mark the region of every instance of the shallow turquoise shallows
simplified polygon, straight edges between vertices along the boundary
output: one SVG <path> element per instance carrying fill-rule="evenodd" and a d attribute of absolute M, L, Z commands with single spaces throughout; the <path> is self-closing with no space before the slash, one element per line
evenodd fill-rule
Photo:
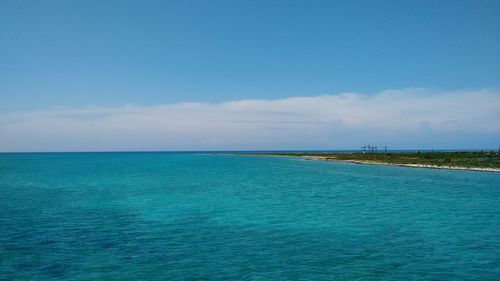
<path fill-rule="evenodd" d="M 489 173 L 362 165 L 305 160 L 297 158 L 208 155 L 181 153 L 63 153 L 59 154 L 0 154 L 0 280 L 292 280 L 500 280 L 500 174 Z"/>

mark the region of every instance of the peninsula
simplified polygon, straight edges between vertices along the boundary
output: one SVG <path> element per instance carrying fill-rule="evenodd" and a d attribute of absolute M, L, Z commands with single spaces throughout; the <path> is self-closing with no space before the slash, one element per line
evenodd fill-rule
<path fill-rule="evenodd" d="M 393 152 L 373 153 L 351 152 L 262 152 L 248 153 L 244 155 L 265 156 L 285 156 L 302 157 L 306 159 L 313 160 L 340 161 L 362 164 L 373 164 L 392 165 L 410 167 L 445 169 L 466 170 L 493 172 L 500 172 L 500 153 L 495 151 L 465 151 L 443 152 Z"/>

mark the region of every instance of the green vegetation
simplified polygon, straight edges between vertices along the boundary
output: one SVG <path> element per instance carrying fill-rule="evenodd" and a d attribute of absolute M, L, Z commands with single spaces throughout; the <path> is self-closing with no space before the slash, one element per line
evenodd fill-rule
<path fill-rule="evenodd" d="M 449 166 L 471 168 L 491 168 L 500 169 L 500 154 L 497 152 L 463 151 L 465 152 L 401 152 L 379 153 L 342 153 L 320 152 L 313 152 L 259 153 L 254 154 L 266 155 L 285 156 L 300 156 L 319 157 L 326 160 L 341 160 L 348 161 L 371 162 L 394 164 L 410 164 L 429 165 L 447 167 Z"/>

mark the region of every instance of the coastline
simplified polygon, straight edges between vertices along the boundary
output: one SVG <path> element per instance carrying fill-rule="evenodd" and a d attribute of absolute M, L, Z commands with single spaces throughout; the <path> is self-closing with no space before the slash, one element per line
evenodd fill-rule
<path fill-rule="evenodd" d="M 360 160 L 340 159 L 336 159 L 332 157 L 328 156 L 306 155 L 294 155 L 288 154 L 284 155 L 274 154 L 225 154 L 223 155 L 242 156 L 250 156 L 283 157 L 293 157 L 302 158 L 308 160 L 328 161 L 343 162 L 351 163 L 355 164 L 372 165 L 378 165 L 395 166 L 413 168 L 440 169 L 451 170 L 474 171 L 479 172 L 500 173 L 500 168 L 490 168 L 454 166 L 438 165 L 422 164 L 400 163 L 390 163 L 378 161 L 368 160 Z"/>
<path fill-rule="evenodd" d="M 419 168 L 438 169 L 457 170 L 474 171 L 485 172 L 500 173 L 500 169 L 496 168 L 486 168 L 472 167 L 450 166 L 427 165 L 425 164 L 401 164 L 380 162 L 376 161 L 364 160 L 345 160 L 333 159 L 326 156 L 291 156 L 294 157 L 300 157 L 309 160 L 331 161 L 335 161 L 352 163 L 356 164 L 379 165 L 398 166 L 402 167 Z"/>

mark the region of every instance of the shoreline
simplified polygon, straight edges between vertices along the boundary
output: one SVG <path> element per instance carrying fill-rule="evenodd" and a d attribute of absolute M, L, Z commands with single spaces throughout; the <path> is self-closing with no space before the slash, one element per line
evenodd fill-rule
<path fill-rule="evenodd" d="M 296 156 L 286 155 L 286 156 L 303 158 L 308 160 L 331 161 L 345 162 L 357 164 L 374 165 L 382 165 L 415 168 L 440 169 L 453 170 L 475 171 L 479 172 L 483 172 L 500 173 L 500 169 L 496 168 L 486 168 L 472 167 L 450 166 L 443 166 L 423 164 L 406 164 L 388 163 L 375 161 L 365 160 L 344 160 L 334 159 L 324 156 Z"/>
<path fill-rule="evenodd" d="M 438 169 L 453 170 L 472 171 L 479 172 L 500 173 L 500 168 L 487 168 L 473 167 L 451 166 L 423 164 L 417 164 L 391 163 L 369 160 L 360 160 L 340 159 L 336 159 L 328 156 L 306 155 L 294 155 L 286 154 L 288 155 L 266 154 L 223 154 L 221 155 L 244 156 L 255 156 L 278 157 L 294 157 L 301 158 L 307 160 L 329 161 L 336 162 L 343 162 L 356 164 L 369 165 L 378 165 L 395 166 L 413 168 Z"/>

